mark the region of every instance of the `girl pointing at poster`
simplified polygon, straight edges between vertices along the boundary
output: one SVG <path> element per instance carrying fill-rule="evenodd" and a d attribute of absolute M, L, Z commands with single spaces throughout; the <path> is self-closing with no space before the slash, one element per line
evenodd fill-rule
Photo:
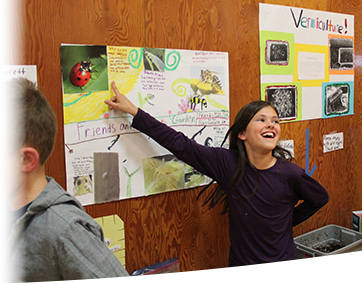
<path fill-rule="evenodd" d="M 112 109 L 116 109 L 134 116 L 132 126 L 149 136 L 172 153 L 179 159 L 216 181 L 217 185 L 206 200 L 210 208 L 219 203 L 224 203 L 224 212 L 228 212 L 230 244 L 229 266 L 238 266 L 295 259 L 296 254 L 293 238 L 292 227 L 299 224 L 309 218 L 328 202 L 328 193 L 318 182 L 306 174 L 302 168 L 288 161 L 290 154 L 279 146 L 280 128 L 277 109 L 268 101 L 255 101 L 243 107 L 236 116 L 235 121 L 226 135 L 229 139 L 229 149 L 218 147 L 209 147 L 198 144 L 179 132 L 162 123 L 134 105 L 124 95 L 120 94 L 114 82 L 111 83 L 115 96 L 104 102 Z M 299 205 L 295 206 L 300 200 L 304 200 Z"/>

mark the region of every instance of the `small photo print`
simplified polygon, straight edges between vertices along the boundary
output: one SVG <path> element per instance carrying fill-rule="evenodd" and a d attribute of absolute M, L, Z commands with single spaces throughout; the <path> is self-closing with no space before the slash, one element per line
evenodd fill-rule
<path fill-rule="evenodd" d="M 144 48 L 143 53 L 144 66 L 145 70 L 151 71 L 164 72 L 165 70 L 165 49 L 151 48 Z"/>
<path fill-rule="evenodd" d="M 278 111 L 280 121 L 281 120 L 293 120 L 297 118 L 297 87 L 293 85 L 289 85 L 287 86 L 270 86 L 266 88 L 266 101 L 270 101 L 274 104 Z"/>
<path fill-rule="evenodd" d="M 353 69 L 354 65 L 353 39 L 345 38 L 330 38 L 329 42 L 330 66 L 330 70 L 344 70 Z"/>
<path fill-rule="evenodd" d="M 81 94 L 108 90 L 108 67 L 106 46 L 99 46 L 89 45 L 85 46 L 73 45 L 61 45 L 60 50 L 62 75 L 63 89 L 63 94 Z"/>
<path fill-rule="evenodd" d="M 205 183 L 205 176 L 193 168 L 182 161 L 177 159 L 174 155 L 170 154 L 166 154 L 168 155 L 156 156 L 143 159 L 144 182 L 146 191 L 146 195 L 160 193 L 198 186 Z"/>
<path fill-rule="evenodd" d="M 285 41 L 275 40 L 267 40 L 266 42 L 265 55 L 266 64 L 271 65 L 288 65 L 289 63 L 289 42 Z"/>
<path fill-rule="evenodd" d="M 348 84 L 330 84 L 325 86 L 325 114 L 328 116 L 338 114 L 345 114 L 349 112 L 350 91 L 349 86 Z"/>
<path fill-rule="evenodd" d="M 93 193 L 93 183 L 92 176 L 90 173 L 89 175 L 85 175 L 79 176 L 73 178 L 73 183 L 74 187 L 73 188 L 73 192 L 74 196 L 87 194 L 88 193 Z"/>

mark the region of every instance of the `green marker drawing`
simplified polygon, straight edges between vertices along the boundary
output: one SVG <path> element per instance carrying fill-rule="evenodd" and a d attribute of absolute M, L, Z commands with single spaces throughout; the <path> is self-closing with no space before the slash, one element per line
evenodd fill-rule
<path fill-rule="evenodd" d="M 181 55 L 180 55 L 179 51 L 175 50 L 167 54 L 166 58 L 165 69 L 168 71 L 173 71 L 177 68 L 179 64 L 181 59 Z M 172 56 L 173 61 L 171 64 L 170 61 L 170 56 Z"/>
<path fill-rule="evenodd" d="M 140 169 L 140 167 L 134 171 L 130 174 L 126 168 L 124 166 L 123 168 L 128 177 L 127 184 L 127 188 L 126 197 L 132 197 L 132 196 L 131 179 L 133 175 L 135 175 Z"/>
<path fill-rule="evenodd" d="M 143 55 L 143 48 L 141 48 L 140 52 L 136 49 L 132 49 L 129 54 L 128 56 L 128 60 L 130 64 L 133 68 L 137 69 L 139 68 L 142 61 Z"/>
<path fill-rule="evenodd" d="M 91 92 L 88 93 L 84 95 L 81 95 L 80 97 L 75 100 L 71 102 L 65 103 L 63 103 L 63 107 L 68 107 L 73 105 L 82 99 L 92 94 Z"/>
<path fill-rule="evenodd" d="M 145 98 L 142 98 L 142 96 L 140 92 L 138 92 L 139 108 L 142 109 L 145 104 L 148 103 L 153 106 L 155 105 L 149 102 L 149 101 L 153 99 L 154 99 L 155 96 L 152 94 L 147 94 Z"/>

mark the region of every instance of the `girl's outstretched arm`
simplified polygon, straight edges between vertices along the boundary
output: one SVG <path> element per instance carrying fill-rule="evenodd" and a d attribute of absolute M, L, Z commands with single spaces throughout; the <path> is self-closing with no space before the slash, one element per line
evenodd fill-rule
<path fill-rule="evenodd" d="M 115 109 L 129 114 L 133 116 L 136 116 L 138 109 L 126 96 L 120 93 L 116 86 L 114 81 L 112 81 L 111 85 L 113 90 L 115 94 L 110 100 L 105 100 L 105 104 L 109 105 L 110 110 Z"/>
<path fill-rule="evenodd" d="M 226 186 L 234 171 L 232 167 L 235 163 L 235 157 L 233 153 L 224 148 L 214 147 L 209 147 L 199 144 L 194 140 L 190 139 L 184 134 L 161 122 L 149 114 L 138 108 L 125 96 L 119 92 L 114 82 L 112 82 L 112 88 L 115 94 L 111 99 L 105 101 L 109 108 L 118 110 L 134 116 L 131 126 L 148 136 L 175 155 L 178 159 L 195 168 L 200 172 L 221 183 Z M 200 130 L 201 126 L 196 129 Z"/>

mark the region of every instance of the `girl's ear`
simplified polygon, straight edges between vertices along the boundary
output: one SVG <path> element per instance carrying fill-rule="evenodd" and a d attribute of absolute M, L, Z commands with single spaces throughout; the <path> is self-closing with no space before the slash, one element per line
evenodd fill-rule
<path fill-rule="evenodd" d="M 21 168 L 22 172 L 26 173 L 30 173 L 31 172 L 38 166 L 39 162 L 39 154 L 36 149 L 35 149 L 31 147 L 23 147 L 21 150 Z"/>
<path fill-rule="evenodd" d="M 242 140 L 246 140 L 245 131 L 242 131 L 244 132 L 241 132 L 238 134 L 238 138 Z"/>

